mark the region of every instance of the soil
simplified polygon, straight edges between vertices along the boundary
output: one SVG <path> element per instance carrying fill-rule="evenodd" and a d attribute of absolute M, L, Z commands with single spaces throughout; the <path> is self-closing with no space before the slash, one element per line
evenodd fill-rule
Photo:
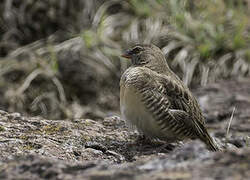
<path fill-rule="evenodd" d="M 208 130 L 224 150 L 220 152 L 211 152 L 206 149 L 203 143 L 197 140 L 192 140 L 175 144 L 164 144 L 157 142 L 146 143 L 138 139 L 138 134 L 128 129 L 124 121 L 120 119 L 119 114 L 112 113 L 108 115 L 103 119 L 82 119 L 50 120 L 39 117 L 28 117 L 24 116 L 19 113 L 10 113 L 0 110 L 0 179 L 89 179 L 93 180 L 118 179 L 204 179 L 248 179 L 250 175 L 250 108 L 250 79 L 234 79 L 222 81 L 192 90 L 198 99 L 206 117 Z M 229 122 L 231 122 L 228 133 L 227 131 Z"/>

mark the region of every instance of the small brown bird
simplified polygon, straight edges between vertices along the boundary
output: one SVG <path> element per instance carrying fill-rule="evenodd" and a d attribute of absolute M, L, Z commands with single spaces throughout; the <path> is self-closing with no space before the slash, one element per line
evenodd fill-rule
<path fill-rule="evenodd" d="M 125 71 L 121 78 L 120 85 L 120 106 L 122 117 L 130 124 L 136 126 L 139 131 L 150 138 L 163 140 L 170 143 L 190 138 L 191 139 L 195 139 L 197 138 L 204 142 L 210 150 L 215 151 L 220 150 L 209 134 L 205 126 L 204 118 L 197 101 L 190 91 L 169 67 L 166 61 L 163 53 L 159 48 L 154 45 L 137 45 L 127 51 L 122 56 L 132 60 L 132 66 Z"/>

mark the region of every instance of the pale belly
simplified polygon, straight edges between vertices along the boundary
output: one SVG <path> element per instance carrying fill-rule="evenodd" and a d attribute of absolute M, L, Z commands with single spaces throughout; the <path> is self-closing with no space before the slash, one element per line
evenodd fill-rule
<path fill-rule="evenodd" d="M 169 141 L 174 141 L 176 138 L 174 134 L 165 130 L 163 132 L 152 115 L 145 107 L 141 100 L 141 96 L 137 94 L 134 89 L 130 88 L 125 88 L 124 92 L 121 92 L 121 96 L 124 96 L 122 97 L 120 103 L 120 107 L 123 120 L 124 119 L 130 124 L 137 127 L 138 131 L 151 138 L 159 139 Z"/>

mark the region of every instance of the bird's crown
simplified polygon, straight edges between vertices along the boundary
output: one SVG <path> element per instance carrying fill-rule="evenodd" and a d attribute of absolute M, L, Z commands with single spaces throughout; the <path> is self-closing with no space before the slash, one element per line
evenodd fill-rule
<path fill-rule="evenodd" d="M 136 45 L 131 48 L 125 51 L 125 53 L 121 56 L 132 60 L 132 65 L 137 66 L 144 66 L 154 70 L 154 69 L 158 71 L 158 68 L 161 72 L 162 70 L 163 69 L 168 67 L 163 52 L 156 46 L 152 44 L 136 44 Z"/>

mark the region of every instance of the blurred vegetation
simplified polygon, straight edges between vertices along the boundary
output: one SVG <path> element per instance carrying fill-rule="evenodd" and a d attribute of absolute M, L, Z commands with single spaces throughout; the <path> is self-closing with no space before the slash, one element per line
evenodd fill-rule
<path fill-rule="evenodd" d="M 85 117 L 98 118 L 107 115 L 102 112 L 117 111 L 119 108 L 119 78 L 122 72 L 128 67 L 129 63 L 119 57 L 122 50 L 136 43 L 153 43 L 163 49 L 170 66 L 183 80 L 188 86 L 202 85 L 223 78 L 246 76 L 250 74 L 249 12 L 250 0 L 213 0 L 201 1 L 195 0 L 191 1 L 185 0 L 128 0 L 124 1 L 112 0 L 88 0 L 82 1 L 50 0 L 40 1 L 36 0 L 20 1 L 2 0 L 0 4 L 0 96 L 0 108 L 10 111 L 18 111 L 33 115 L 40 115 L 54 119 L 73 117 Z"/>

